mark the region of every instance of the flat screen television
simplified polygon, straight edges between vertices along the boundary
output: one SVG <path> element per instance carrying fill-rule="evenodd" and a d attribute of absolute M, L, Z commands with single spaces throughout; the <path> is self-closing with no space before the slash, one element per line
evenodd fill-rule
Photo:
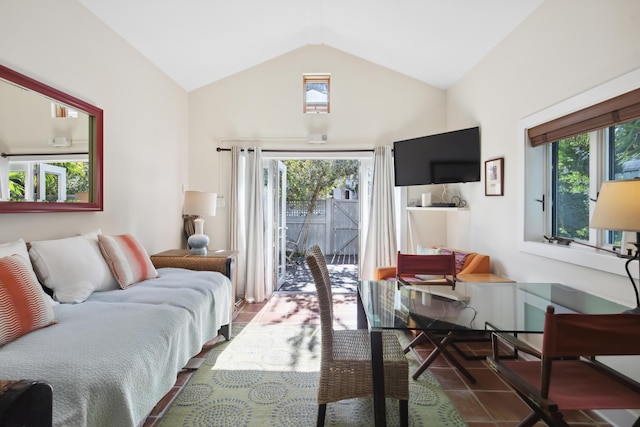
<path fill-rule="evenodd" d="M 394 164 L 395 186 L 404 186 L 449 183 L 459 183 L 481 181 L 480 134 L 479 127 L 473 127 L 444 133 L 394 142 Z"/>

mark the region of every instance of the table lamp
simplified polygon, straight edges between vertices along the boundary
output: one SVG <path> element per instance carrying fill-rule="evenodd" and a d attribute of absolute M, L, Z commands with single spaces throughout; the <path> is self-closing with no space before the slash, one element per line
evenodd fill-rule
<path fill-rule="evenodd" d="M 217 194 L 197 191 L 186 191 L 184 201 L 184 214 L 192 216 L 188 219 L 193 219 L 193 230 L 188 230 L 194 232 L 190 233 L 187 241 L 191 250 L 191 254 L 198 255 L 207 255 L 207 246 L 210 241 L 209 237 L 204 234 L 204 220 L 202 216 L 216 216 L 216 208 Z"/>
<path fill-rule="evenodd" d="M 629 259 L 624 266 L 634 289 L 636 301 L 636 307 L 628 312 L 640 314 L 640 300 L 638 288 L 629 270 L 629 265 L 632 260 L 640 260 L 640 178 L 628 180 L 607 181 L 602 184 L 591 220 L 591 228 L 632 232 L 636 232 L 636 241 L 632 242 L 636 251 L 630 250 L 626 253 L 620 253 L 620 257 Z"/>

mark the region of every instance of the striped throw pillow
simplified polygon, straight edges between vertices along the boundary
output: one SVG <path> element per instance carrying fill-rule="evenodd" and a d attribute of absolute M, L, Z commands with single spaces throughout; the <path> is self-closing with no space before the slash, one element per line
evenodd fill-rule
<path fill-rule="evenodd" d="M 0 347 L 32 331 L 55 323 L 54 311 L 45 298 L 45 295 L 33 271 L 24 257 L 17 255 L 11 255 L 0 259 Z"/>
<path fill-rule="evenodd" d="M 111 236 L 100 234 L 98 238 L 100 249 L 105 259 L 121 288 L 124 289 L 131 285 L 144 280 L 155 278 L 159 276 L 147 253 L 140 243 L 132 236 L 127 234 L 123 235 Z"/>

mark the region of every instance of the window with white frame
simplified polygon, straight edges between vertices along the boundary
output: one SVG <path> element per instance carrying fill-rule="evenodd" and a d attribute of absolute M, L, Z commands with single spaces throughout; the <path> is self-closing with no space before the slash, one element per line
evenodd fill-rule
<path fill-rule="evenodd" d="M 550 174 L 547 179 L 550 184 L 550 207 L 549 235 L 600 244 L 621 246 L 622 232 L 607 232 L 602 236 L 598 236 L 596 230 L 589 230 L 591 195 L 596 194 L 603 181 L 637 178 L 640 177 L 640 120 L 632 120 L 627 122 L 589 132 L 579 134 L 553 142 L 546 147 Z"/>
<path fill-rule="evenodd" d="M 518 128 L 523 141 L 520 149 L 522 165 L 520 169 L 521 190 L 518 196 L 518 248 L 525 252 L 614 273 L 620 274 L 620 259 L 599 251 L 590 251 L 583 245 L 550 245 L 547 237 L 556 236 L 597 246 L 619 246 L 624 236 L 619 232 L 590 229 L 589 223 L 600 186 L 605 181 L 640 177 L 640 91 L 638 85 L 640 70 L 636 70 L 520 120 Z"/>
<path fill-rule="evenodd" d="M 543 169 L 549 172 L 542 177 L 546 180 L 548 206 L 543 206 L 547 213 L 545 234 L 597 244 L 621 245 L 621 233 L 606 232 L 603 236 L 589 228 L 590 208 L 603 181 L 640 177 L 640 89 L 638 89 L 527 130 L 532 146 L 546 151 L 544 158 L 549 165 Z"/>
<path fill-rule="evenodd" d="M 303 113 L 330 113 L 330 74 L 303 74 Z"/>
<path fill-rule="evenodd" d="M 51 102 L 51 118 L 79 118 L 78 111 L 67 106 L 59 103 Z"/>
<path fill-rule="evenodd" d="M 70 155 L 71 160 L 67 158 L 57 162 L 43 159 L 35 160 L 20 160 L 8 162 L 8 195 L 0 195 L 2 200 L 19 201 L 79 202 L 82 195 L 89 192 L 89 161 L 81 155 Z"/>

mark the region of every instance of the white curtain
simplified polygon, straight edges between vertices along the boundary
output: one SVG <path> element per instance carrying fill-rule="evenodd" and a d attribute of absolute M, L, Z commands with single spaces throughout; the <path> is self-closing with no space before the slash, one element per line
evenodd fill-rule
<path fill-rule="evenodd" d="M 0 158 L 0 200 L 9 200 L 9 162 L 7 158 Z"/>
<path fill-rule="evenodd" d="M 244 160 L 242 154 L 240 147 L 234 146 L 231 150 L 231 189 L 229 206 L 230 218 L 229 237 L 230 245 L 230 249 L 239 251 L 235 267 L 236 279 L 236 293 L 235 298 L 240 297 L 244 298 L 246 286 L 246 269 L 239 267 L 247 264 L 244 262 L 245 256 L 245 244 L 244 221 L 240 220 L 244 217 L 244 213 L 240 208 L 245 204 L 240 204 L 240 195 L 244 193 L 244 179 L 242 178 L 244 168 L 242 164 Z"/>
<path fill-rule="evenodd" d="M 232 188 L 230 202 L 231 213 L 230 234 L 231 247 L 239 252 L 237 266 L 237 292 L 244 297 L 247 302 L 259 302 L 263 301 L 271 296 L 271 290 L 267 288 L 265 265 L 264 234 L 263 177 L 263 166 L 261 148 L 255 148 L 244 152 L 238 147 L 232 147 Z"/>
<path fill-rule="evenodd" d="M 377 147 L 374 151 L 374 163 L 369 224 L 366 234 L 362 267 L 362 280 L 373 280 L 376 266 L 386 266 L 395 265 L 397 253 L 396 222 L 394 208 L 394 178 L 391 147 Z"/>

